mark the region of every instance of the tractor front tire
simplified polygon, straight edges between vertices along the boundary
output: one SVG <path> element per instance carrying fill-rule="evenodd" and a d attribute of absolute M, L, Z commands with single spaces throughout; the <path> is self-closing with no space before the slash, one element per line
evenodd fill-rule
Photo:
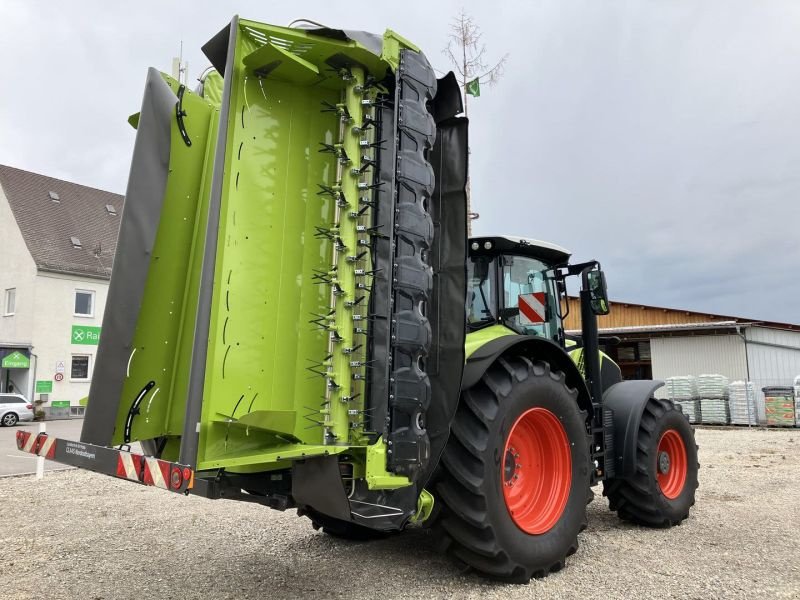
<path fill-rule="evenodd" d="M 620 518 L 641 525 L 653 527 L 667 527 L 679 524 L 688 517 L 691 506 L 695 504 L 695 493 L 698 486 L 698 453 L 693 430 L 686 417 L 671 401 L 651 398 L 645 407 L 638 431 L 636 466 L 635 474 L 629 478 L 616 478 L 603 482 L 603 494 L 609 498 L 610 509 L 617 512 Z"/>
<path fill-rule="evenodd" d="M 499 359 L 472 388 L 463 391 L 451 431 L 451 435 L 442 457 L 435 495 L 442 508 L 434 526 L 451 556 L 489 577 L 524 584 L 534 577 L 543 577 L 564 567 L 567 557 L 577 550 L 579 532 L 587 526 L 586 507 L 590 492 L 591 463 L 585 413 L 577 405 L 577 391 L 568 387 L 563 373 L 551 371 L 549 363 L 515 356 Z"/>

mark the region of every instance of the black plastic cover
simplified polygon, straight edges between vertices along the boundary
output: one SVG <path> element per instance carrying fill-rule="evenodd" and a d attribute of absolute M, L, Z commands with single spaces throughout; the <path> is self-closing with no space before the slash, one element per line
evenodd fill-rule
<path fill-rule="evenodd" d="M 437 139 L 430 157 L 436 178 L 436 185 L 431 204 L 431 214 L 434 223 L 435 241 L 431 254 L 431 262 L 434 273 L 433 291 L 427 313 L 431 326 L 432 342 L 425 368 L 431 384 L 432 401 L 427 414 L 427 429 L 430 442 L 431 459 L 421 482 L 425 483 L 435 467 L 449 437 L 450 426 L 458 404 L 465 358 L 466 315 L 465 302 L 467 285 L 466 272 L 467 235 L 466 190 L 468 167 L 468 119 L 461 117 L 453 117 L 438 123 Z M 436 96 L 454 92 L 460 98 L 459 89 L 439 90 Z"/>
<path fill-rule="evenodd" d="M 102 398 L 102 402 L 91 402 L 87 408 L 80 441 L 100 445 L 110 445 L 113 435 L 128 363 L 161 213 L 169 170 L 171 120 L 174 115 L 177 98 L 158 71 L 152 68 L 148 72 L 126 194 L 126 199 L 114 264 L 116 270 L 128 274 L 125 278 L 113 278 L 110 284 L 102 326 L 104 333 L 100 341 L 89 395 L 93 398 Z"/>
<path fill-rule="evenodd" d="M 214 68 L 224 77 L 225 73 L 231 34 L 234 28 L 231 24 L 225 27 L 200 48 L 211 63 Z M 232 19 L 232 24 L 238 23 L 238 15 Z"/>
<path fill-rule="evenodd" d="M 396 490 L 369 490 L 363 482 L 358 482 L 350 498 L 352 521 L 377 529 L 400 530 L 415 511 L 417 499 L 447 441 L 451 421 L 458 402 L 464 358 L 466 277 L 466 241 L 467 119 L 448 117 L 436 125 L 431 111 L 440 94 L 459 96 L 459 101 L 446 97 L 441 106 L 460 106 L 460 91 L 457 85 L 435 91 L 436 79 L 424 56 L 404 50 L 395 85 L 395 100 L 379 111 L 379 186 L 374 193 L 374 225 L 379 233 L 373 240 L 374 275 L 370 309 L 370 368 L 368 383 L 368 425 L 392 444 L 388 469 L 411 477 L 413 485 Z"/>
<path fill-rule="evenodd" d="M 437 124 L 450 119 L 464 112 L 463 102 L 458 82 L 453 72 L 451 71 L 437 81 L 437 93 L 431 105 L 430 109 Z"/>
<path fill-rule="evenodd" d="M 390 356 L 392 361 L 389 382 L 389 421 L 387 469 L 414 480 L 427 465 L 430 453 L 427 431 L 427 412 L 431 403 L 431 385 L 426 370 L 427 356 L 431 346 L 431 326 L 426 313 L 433 289 L 433 270 L 429 263 L 434 240 L 434 231 L 431 213 L 435 183 L 434 172 L 429 160 L 436 137 L 436 124 L 427 107 L 436 94 L 436 80 L 433 70 L 423 54 L 403 49 L 396 75 L 396 153 L 395 184 L 396 218 L 394 224 L 394 261 L 392 265 L 391 336 Z"/>

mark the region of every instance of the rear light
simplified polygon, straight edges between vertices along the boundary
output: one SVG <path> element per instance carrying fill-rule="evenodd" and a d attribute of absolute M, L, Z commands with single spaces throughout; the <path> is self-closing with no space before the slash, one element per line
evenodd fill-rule
<path fill-rule="evenodd" d="M 28 410 L 32 410 L 33 409 L 33 405 L 31 404 L 27 404 L 26 407 Z"/>
<path fill-rule="evenodd" d="M 183 479 L 182 474 L 180 469 L 174 466 L 171 472 L 171 485 L 173 489 L 180 489 Z"/>

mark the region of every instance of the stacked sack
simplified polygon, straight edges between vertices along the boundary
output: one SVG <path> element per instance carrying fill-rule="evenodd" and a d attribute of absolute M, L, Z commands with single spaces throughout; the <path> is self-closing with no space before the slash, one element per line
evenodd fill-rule
<path fill-rule="evenodd" d="M 800 426 L 800 374 L 794 380 L 794 386 L 795 408 L 795 421 L 798 426 Z"/>
<path fill-rule="evenodd" d="M 757 425 L 758 423 L 755 401 L 755 390 L 752 382 L 739 381 L 735 381 L 729 384 L 729 397 L 728 401 L 729 407 L 730 420 L 732 424 L 745 425 Z"/>
<path fill-rule="evenodd" d="M 674 403 L 680 407 L 691 423 L 701 423 L 701 410 L 699 401 L 697 399 L 697 382 L 695 376 L 674 376 L 666 379 L 666 391 L 669 397 Z"/>
<path fill-rule="evenodd" d="M 767 426 L 776 426 L 793 427 L 795 424 L 795 399 L 793 387 L 773 386 L 761 388 L 765 396 L 765 402 L 766 422 Z"/>
<path fill-rule="evenodd" d="M 705 424 L 718 424 L 722 425 L 731 423 L 730 409 L 728 401 L 729 389 L 729 383 L 727 377 L 717 374 L 701 374 L 697 379 L 697 389 L 700 402 L 701 412 L 701 422 Z"/>

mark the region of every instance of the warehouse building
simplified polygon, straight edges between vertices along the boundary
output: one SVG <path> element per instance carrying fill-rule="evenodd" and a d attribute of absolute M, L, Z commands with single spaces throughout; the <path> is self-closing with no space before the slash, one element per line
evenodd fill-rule
<path fill-rule="evenodd" d="M 21 393 L 51 416 L 80 416 L 84 410 L 79 401 L 88 395 L 106 299 L 124 199 L 119 195 L 6 166 L 0 165 L 0 240 L 4 259 L 0 279 L 0 391 Z"/>
<path fill-rule="evenodd" d="M 598 318 L 599 333 L 605 340 L 604 349 L 620 366 L 624 379 L 665 379 L 676 376 L 711 374 L 720 374 L 732 381 L 752 381 L 759 398 L 763 399 L 762 387 L 792 387 L 796 377 L 800 375 L 800 325 L 620 302 L 610 302 L 611 310 L 609 314 Z M 580 329 L 579 299 L 573 298 L 564 327 L 577 333 Z"/>

